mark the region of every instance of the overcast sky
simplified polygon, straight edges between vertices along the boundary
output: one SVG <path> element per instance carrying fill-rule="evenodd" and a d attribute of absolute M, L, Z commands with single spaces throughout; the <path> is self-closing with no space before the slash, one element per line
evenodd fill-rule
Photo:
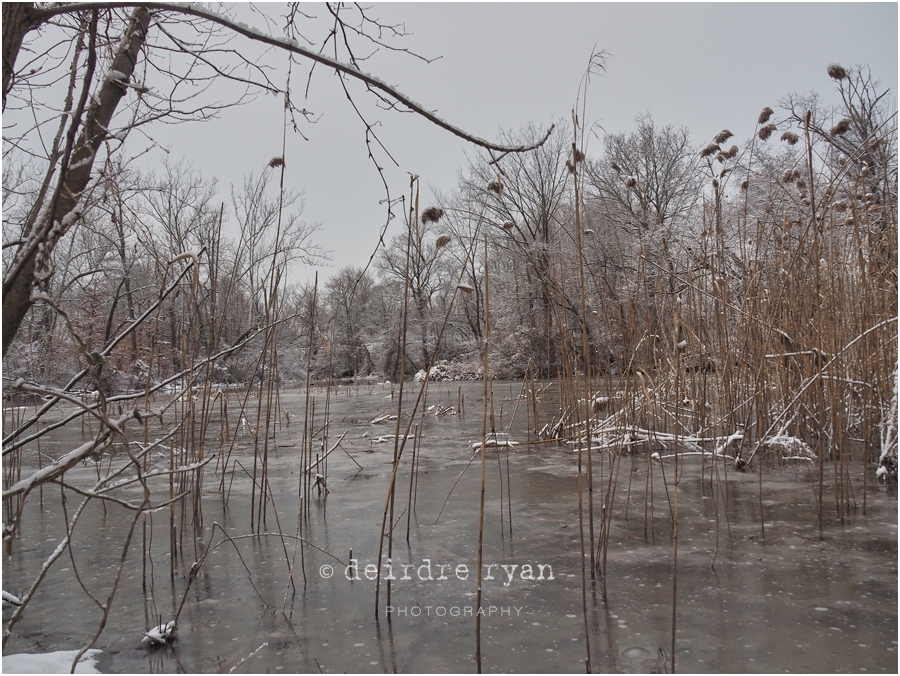
<path fill-rule="evenodd" d="M 481 137 L 494 140 L 501 129 L 515 130 L 531 122 L 545 129 L 557 118 L 569 118 L 588 59 L 594 49 L 608 52 L 606 77 L 593 79 L 588 95 L 587 123 L 597 122 L 608 132 L 631 131 L 636 114 L 651 113 L 658 124 L 686 125 L 695 144 L 707 143 L 720 129 L 729 128 L 741 142 L 750 135 L 760 110 L 792 92 L 817 91 L 833 103 L 833 83 L 825 73 L 828 63 L 869 64 L 875 77 L 891 90 L 890 104 L 896 111 L 898 11 L 896 3 L 850 3 L 818 4 L 533 3 L 473 4 L 441 3 L 376 3 L 369 13 L 389 23 L 403 23 L 409 35 L 393 43 L 436 61 L 425 63 L 407 55 L 381 50 L 364 63 L 364 67 L 451 123 Z M 293 100 L 321 117 L 317 123 L 301 126 L 309 142 L 291 132 L 286 146 L 287 185 L 306 192 L 305 220 L 322 222 L 318 241 L 333 252 L 334 266 L 365 264 L 384 221 L 383 186 L 367 155 L 363 131 L 334 76 L 319 67 L 306 100 L 301 100 L 307 74 L 299 72 L 293 82 Z M 171 149 L 170 158 L 186 157 L 207 177 L 217 177 L 223 200 L 246 173 L 262 171 L 270 159 L 281 154 L 282 101 L 263 95 L 254 104 L 225 111 L 217 121 L 153 128 L 154 139 Z M 428 185 L 450 193 L 471 146 L 416 116 L 378 110 L 368 105 L 380 137 L 400 166 L 395 168 L 381 155 L 393 195 L 408 192 L 408 171 L 421 176 L 424 206 L 430 203 Z M 244 7 L 235 8 L 243 21 L 262 29 L 262 20 Z M 283 3 L 259 6 L 274 17 L 285 14 Z M 303 5 L 304 11 L 321 17 L 327 14 L 321 5 Z M 292 279 L 311 279 L 313 270 L 295 269 Z M 349 85 L 360 101 L 367 100 L 361 85 Z M 598 153 L 602 144 L 595 139 L 587 151 Z M 399 218 L 390 226 L 389 235 L 401 230 Z M 160 151 L 147 159 L 161 161 Z"/>

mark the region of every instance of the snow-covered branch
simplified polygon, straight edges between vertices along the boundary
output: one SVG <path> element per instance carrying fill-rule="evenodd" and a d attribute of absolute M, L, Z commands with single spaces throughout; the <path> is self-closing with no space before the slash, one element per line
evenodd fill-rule
<path fill-rule="evenodd" d="M 149 10 L 174 12 L 207 20 L 227 28 L 254 41 L 269 45 L 298 55 L 358 80 L 380 92 L 441 128 L 469 142 L 486 149 L 504 153 L 522 153 L 540 147 L 549 137 L 553 129 L 552 125 L 537 143 L 523 145 L 507 146 L 491 142 L 468 133 L 444 120 L 394 87 L 374 75 L 362 71 L 356 66 L 327 56 L 302 46 L 294 38 L 280 38 L 194 3 L 125 2 L 88 2 L 84 3 L 63 3 L 42 9 L 36 13 L 40 20 L 46 20 L 56 15 L 77 11 L 133 7 L 143 7 Z"/>

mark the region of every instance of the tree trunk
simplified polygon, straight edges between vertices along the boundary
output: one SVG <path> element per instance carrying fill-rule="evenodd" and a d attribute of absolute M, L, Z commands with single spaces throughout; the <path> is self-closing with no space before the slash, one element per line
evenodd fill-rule
<path fill-rule="evenodd" d="M 118 104 L 125 94 L 140 51 L 144 43 L 149 25 L 150 13 L 146 8 L 139 7 L 135 9 L 110 71 L 118 71 L 118 77 L 106 79 L 97 97 L 90 103 L 81 134 L 72 152 L 68 167 L 63 167 L 50 216 L 42 223 L 37 224 L 37 229 L 19 249 L 3 282 L 2 350 L 5 355 L 24 317 L 32 303 L 31 297 L 39 255 L 42 263 L 49 264 L 51 254 L 57 243 L 77 219 L 78 198 L 88 185 L 96 152 L 107 137 L 108 126 Z M 3 6 L 4 30 L 4 102 L 6 91 L 8 41 L 11 51 L 15 36 L 7 37 L 7 30 L 14 31 L 6 26 L 7 4 Z M 27 22 L 27 13 L 18 22 Z M 19 47 L 24 32 L 17 38 Z"/>
<path fill-rule="evenodd" d="M 28 32 L 38 26 L 39 22 L 34 15 L 34 3 L 6 2 L 2 4 L 3 44 L 3 75 L 2 106 L 5 111 L 7 96 L 12 89 L 15 64 L 23 39 Z"/>

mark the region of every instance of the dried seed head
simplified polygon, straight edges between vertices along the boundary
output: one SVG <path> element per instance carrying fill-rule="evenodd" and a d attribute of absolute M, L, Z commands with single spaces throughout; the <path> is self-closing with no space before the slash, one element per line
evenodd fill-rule
<path fill-rule="evenodd" d="M 846 201 L 840 200 L 835 202 L 831 205 L 833 210 L 840 212 L 846 211 L 847 206 Z"/>
<path fill-rule="evenodd" d="M 761 112 L 758 119 L 758 124 L 762 125 L 767 123 L 768 121 L 775 112 L 769 107 L 765 107 Z"/>
<path fill-rule="evenodd" d="M 499 176 L 495 179 L 491 180 L 488 184 L 486 188 L 488 191 L 497 193 L 498 195 L 502 195 L 502 191 L 503 187 L 502 182 Z"/>
<path fill-rule="evenodd" d="M 425 224 L 439 221 L 443 214 L 443 210 L 439 207 L 432 206 L 425 209 L 421 216 L 421 222 Z"/>
<path fill-rule="evenodd" d="M 513 229 L 516 225 L 514 221 L 510 220 L 503 222 L 502 226 L 504 230 L 509 231 Z"/>
<path fill-rule="evenodd" d="M 435 244 L 435 249 L 441 249 L 452 241 L 452 237 L 448 235 L 441 235 L 436 239 Z"/>
<path fill-rule="evenodd" d="M 471 294 L 474 290 L 474 287 L 468 284 L 464 283 L 459 283 L 456 288 L 461 291 L 467 294 Z"/>
<path fill-rule="evenodd" d="M 800 180 L 802 176 L 801 172 L 798 168 L 794 168 L 792 172 L 793 178 L 793 180 Z"/>
<path fill-rule="evenodd" d="M 787 131 L 781 135 L 781 141 L 785 142 L 789 145 L 795 145 L 799 140 L 799 136 L 793 132 Z"/>
<path fill-rule="evenodd" d="M 716 156 L 716 158 L 715 158 L 718 162 L 723 163 L 728 159 L 728 157 L 725 153 L 719 152 Z"/>
<path fill-rule="evenodd" d="M 731 147 L 726 154 L 729 159 L 736 157 L 739 152 L 739 147 L 735 145 L 731 146 Z"/>
<path fill-rule="evenodd" d="M 759 129 L 758 136 L 762 141 L 767 141 L 775 130 L 778 129 L 776 125 L 771 123 Z"/>
<path fill-rule="evenodd" d="M 733 136 L 733 133 L 726 129 L 717 134 L 714 138 L 714 142 L 718 144 L 724 143 Z"/>
<path fill-rule="evenodd" d="M 731 168 L 723 168 L 719 176 L 721 178 L 728 174 L 729 173 L 734 169 Z"/>
<path fill-rule="evenodd" d="M 868 166 L 867 162 L 864 161 L 862 167 L 860 171 L 860 176 L 864 178 L 868 176 L 870 172 L 869 166 Z"/>
<path fill-rule="evenodd" d="M 744 179 L 741 183 L 741 189 L 745 191 L 748 190 L 749 186 L 749 181 L 748 179 Z"/>
<path fill-rule="evenodd" d="M 848 76 L 846 71 L 840 64 L 832 63 L 827 66 L 827 72 L 829 76 L 833 79 L 837 80 L 846 79 Z"/>
<path fill-rule="evenodd" d="M 274 157 L 269 161 L 268 166 L 271 168 L 275 168 L 279 167 L 284 166 L 284 161 L 283 157 Z"/>
<path fill-rule="evenodd" d="M 847 156 L 843 154 L 840 154 L 838 158 L 838 162 L 841 166 L 845 165 L 848 160 Z"/>
<path fill-rule="evenodd" d="M 829 132 L 832 137 L 834 137 L 845 134 L 850 129 L 851 123 L 851 119 L 845 118 L 839 121 Z"/>
<path fill-rule="evenodd" d="M 582 162 L 585 158 L 585 156 L 583 152 L 576 148 L 574 151 L 574 161 L 575 163 Z"/>
<path fill-rule="evenodd" d="M 783 183 L 790 183 L 793 179 L 793 171 L 790 169 L 785 171 L 782 175 L 781 179 Z"/>
<path fill-rule="evenodd" d="M 806 185 L 805 181 L 795 176 L 796 184 L 798 189 L 801 193 L 805 191 Z"/>
<path fill-rule="evenodd" d="M 635 189 L 637 186 L 637 179 L 633 176 L 629 176 L 626 180 L 625 186 L 630 189 Z"/>
<path fill-rule="evenodd" d="M 805 197 L 802 197 L 801 202 L 804 206 L 810 206 L 811 202 L 807 196 L 803 196 Z"/>
<path fill-rule="evenodd" d="M 713 178 L 712 182 L 712 186 L 714 190 L 718 190 L 719 184 L 718 180 L 715 178 Z"/>
<path fill-rule="evenodd" d="M 565 165 L 570 174 L 574 174 L 575 172 L 575 166 L 571 161 L 567 159 Z"/>
<path fill-rule="evenodd" d="M 610 166 L 616 173 L 620 173 L 621 172 L 621 168 L 617 163 L 613 161 Z"/>
<path fill-rule="evenodd" d="M 720 146 L 717 144 L 710 144 L 701 150 L 700 155 L 701 158 L 705 158 L 712 155 L 716 153 L 720 150 Z"/>

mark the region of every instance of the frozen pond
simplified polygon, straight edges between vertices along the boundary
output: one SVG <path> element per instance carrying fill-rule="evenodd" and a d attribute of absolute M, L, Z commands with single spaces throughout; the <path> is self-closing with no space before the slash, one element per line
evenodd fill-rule
<path fill-rule="evenodd" d="M 412 514 L 408 513 L 410 441 L 397 480 L 392 568 L 379 571 L 383 579 L 393 573 L 390 608 L 385 603 L 385 582 L 376 616 L 375 581 L 366 577 L 366 566 L 378 562 L 378 542 L 392 464 L 393 442 L 376 440 L 394 433 L 394 421 L 370 424 L 377 415 L 397 413 L 386 386 L 341 387 L 330 395 L 329 447 L 347 430 L 341 448 L 327 458 L 327 495 L 314 489 L 302 523 L 302 536 L 332 556 L 307 546 L 297 553 L 292 589 L 288 574 L 294 545 L 298 522 L 299 452 L 304 400 L 294 389 L 280 396 L 294 423 L 278 429 L 269 446 L 268 475 L 272 495 L 261 530 L 272 535 L 228 541 L 210 553 L 187 594 L 175 646 L 148 650 L 142 643 L 143 631 L 175 616 L 191 565 L 211 542 L 250 534 L 252 438 L 240 431 L 228 468 L 226 510 L 215 462 L 205 471 L 201 524 L 182 533 L 172 581 L 168 507 L 148 519 L 147 589 L 142 586 L 143 527 L 135 532 L 113 608 L 95 647 L 103 651 L 94 664 L 102 672 L 325 672 L 474 672 L 477 550 L 480 464 L 476 457 L 437 516 L 481 433 L 481 383 L 464 383 L 465 415 L 425 416 Z M 897 672 L 897 491 L 869 481 L 866 517 L 857 509 L 840 520 L 834 509 L 833 472 L 827 467 L 825 525 L 820 538 L 816 525 L 817 470 L 809 463 L 764 464 L 761 486 L 765 533 L 760 528 L 760 483 L 758 474 L 727 472 L 725 511 L 706 462 L 686 457 L 678 489 L 679 528 L 677 569 L 676 666 L 679 672 Z M 494 383 L 496 425 L 522 444 L 509 454 L 490 451 L 487 464 L 482 639 L 484 672 L 583 672 L 585 653 L 575 452 L 563 443 L 529 445 L 523 405 L 512 419 L 521 383 Z M 587 605 L 593 670 L 607 672 L 657 672 L 670 670 L 673 590 L 672 461 L 648 475 L 647 453 L 622 458 L 617 481 L 607 566 L 607 596 L 589 578 Z M 5 655 L 78 649 L 96 632 L 102 612 L 77 583 L 104 601 L 119 560 L 129 512 L 94 500 L 75 529 L 73 553 L 57 560 L 6 646 Z M 3 589 L 22 594 L 65 533 L 58 486 L 46 485 L 41 512 L 38 492 L 31 494 L 19 537 L 3 560 Z M 80 441 L 80 429 L 42 439 L 42 451 L 54 457 Z M 430 385 L 427 406 L 456 403 L 458 383 Z M 609 466 L 595 454 L 595 510 L 598 515 Z M 95 466 L 78 466 L 66 475 L 72 483 L 98 476 Z M 850 467 L 856 504 L 862 504 L 861 465 Z M 317 421 L 325 405 L 325 393 L 316 393 Z M 67 492 L 70 511 L 82 500 Z"/>

